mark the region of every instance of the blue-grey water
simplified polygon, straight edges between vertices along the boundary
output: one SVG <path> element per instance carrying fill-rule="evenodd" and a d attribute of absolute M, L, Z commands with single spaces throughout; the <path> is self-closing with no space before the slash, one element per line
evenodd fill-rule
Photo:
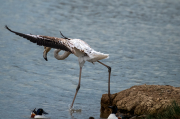
<path fill-rule="evenodd" d="M 171 85 L 176 87 L 180 86 L 180 0 L 138 0 L 134 1 L 130 0 L 73 0 L 69 1 L 61 0 L 4 0 L 0 0 L 0 118 L 5 119 L 28 119 L 30 116 L 30 110 L 37 108 L 42 108 L 50 114 L 46 116 L 52 119 L 88 119 L 91 115 L 97 119 L 101 119 L 100 114 L 100 103 L 102 94 L 108 93 L 108 72 L 107 68 L 97 63 L 93 64 L 86 62 L 82 72 L 82 78 L 81 87 L 75 101 L 75 107 L 81 109 L 81 112 L 70 113 L 68 107 L 71 103 L 78 83 L 79 71 L 79 66 L 77 56 L 71 55 L 63 61 L 56 60 L 53 56 L 53 49 L 48 54 L 48 62 L 43 59 L 43 47 L 32 43 L 6 30 L 3 26 L 7 25 L 13 30 L 28 34 L 45 35 L 50 36 L 61 37 L 59 31 L 61 30 L 64 35 L 71 38 L 79 38 L 83 40 L 96 50 L 110 55 L 110 58 L 102 60 L 102 62 L 112 67 L 111 84 L 111 93 L 115 93 L 123 90 L 129 88 L 134 85 L 148 84 L 159 85 Z"/>

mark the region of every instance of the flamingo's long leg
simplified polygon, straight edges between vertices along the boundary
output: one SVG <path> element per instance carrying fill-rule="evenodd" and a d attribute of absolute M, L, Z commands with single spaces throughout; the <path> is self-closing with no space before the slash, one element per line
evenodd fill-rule
<path fill-rule="evenodd" d="M 80 88 L 81 77 L 82 67 L 80 67 L 79 77 L 79 81 L 78 86 L 77 86 L 75 95 L 71 105 L 71 108 L 69 109 L 72 109 L 76 96 L 78 92 L 78 91 Z"/>
<path fill-rule="evenodd" d="M 111 67 L 99 61 L 96 61 L 108 68 L 109 75 L 108 80 L 108 94 L 110 101 L 110 103 L 112 103 L 110 91 L 110 79 L 111 71 Z"/>

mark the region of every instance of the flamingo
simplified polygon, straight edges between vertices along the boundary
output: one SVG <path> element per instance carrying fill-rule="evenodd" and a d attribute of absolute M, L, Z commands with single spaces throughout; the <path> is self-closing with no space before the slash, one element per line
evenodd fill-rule
<path fill-rule="evenodd" d="M 74 97 L 71 105 L 70 109 L 72 109 L 76 96 L 80 88 L 81 79 L 81 75 L 83 64 L 84 66 L 85 61 L 91 62 L 92 63 L 97 62 L 108 68 L 108 74 L 109 72 L 108 81 L 108 96 L 111 103 L 110 88 L 110 83 L 111 67 L 99 61 L 100 60 L 105 59 L 109 57 L 109 54 L 105 54 L 100 52 L 98 52 L 93 49 L 85 42 L 79 39 L 73 39 L 65 37 L 60 31 L 60 35 L 61 34 L 63 38 L 52 37 L 40 35 L 25 34 L 17 32 L 12 30 L 6 25 L 5 28 L 11 32 L 32 42 L 38 44 L 36 45 L 44 46 L 44 50 L 43 55 L 44 58 L 47 62 L 47 53 L 53 48 L 55 49 L 54 53 L 54 57 L 58 60 L 63 60 L 69 56 L 71 54 L 73 54 L 78 57 L 79 65 L 80 69 L 79 74 L 79 80 Z M 58 53 L 62 50 L 64 50 L 65 51 L 63 55 L 59 55 Z"/>

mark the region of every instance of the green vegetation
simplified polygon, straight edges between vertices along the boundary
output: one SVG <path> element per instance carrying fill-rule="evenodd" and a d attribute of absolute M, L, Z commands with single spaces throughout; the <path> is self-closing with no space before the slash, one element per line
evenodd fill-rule
<path fill-rule="evenodd" d="M 166 106 L 168 107 L 157 114 L 152 115 L 148 115 L 143 119 L 180 119 L 180 107 L 176 101 L 173 101 L 171 105 L 170 106 Z"/>

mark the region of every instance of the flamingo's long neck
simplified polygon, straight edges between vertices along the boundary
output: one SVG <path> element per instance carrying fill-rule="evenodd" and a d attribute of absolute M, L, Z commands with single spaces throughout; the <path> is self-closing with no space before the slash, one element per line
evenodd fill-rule
<path fill-rule="evenodd" d="M 57 54 L 61 51 L 60 49 L 56 49 L 54 52 L 54 57 L 58 60 L 63 60 L 68 57 L 71 53 L 66 51 L 65 51 L 63 55 L 61 55 Z"/>

